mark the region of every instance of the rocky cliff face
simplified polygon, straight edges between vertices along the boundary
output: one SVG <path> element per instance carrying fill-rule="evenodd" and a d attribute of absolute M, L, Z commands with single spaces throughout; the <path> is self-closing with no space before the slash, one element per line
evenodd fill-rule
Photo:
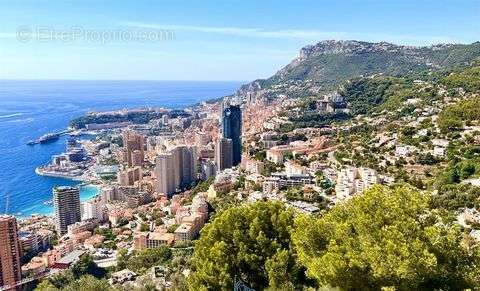
<path fill-rule="evenodd" d="M 344 41 L 326 40 L 327 41 L 322 41 L 314 45 L 308 45 L 300 50 L 299 59 L 303 60 L 320 55 L 325 55 L 344 54 L 348 55 L 361 54 L 390 53 L 399 53 L 415 55 L 428 55 L 428 52 L 447 50 L 454 48 L 459 45 L 447 44 L 441 44 L 428 47 L 421 47 L 397 45 L 385 42 L 374 43 L 351 40 Z"/>
<path fill-rule="evenodd" d="M 359 54 L 364 53 L 387 52 L 397 52 L 401 50 L 414 50 L 415 48 L 411 47 L 399 46 L 384 42 L 378 43 L 372 43 L 352 40 L 346 41 L 327 40 L 318 43 L 315 45 L 310 45 L 305 47 L 300 50 L 300 59 L 306 59 L 313 56 L 333 54 Z"/>

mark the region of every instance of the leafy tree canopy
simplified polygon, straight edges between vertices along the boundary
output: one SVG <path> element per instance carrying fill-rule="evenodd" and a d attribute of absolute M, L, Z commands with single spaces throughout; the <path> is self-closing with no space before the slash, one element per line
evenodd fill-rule
<path fill-rule="evenodd" d="M 456 87 L 454 88 L 460 87 L 470 92 L 480 90 L 480 66 L 477 65 L 458 72 L 454 72 L 447 77 L 442 80 L 443 83 L 449 87 Z"/>
<path fill-rule="evenodd" d="M 303 272 L 296 262 L 294 253 L 291 248 L 290 228 L 293 224 L 293 211 L 285 208 L 281 203 L 260 202 L 250 205 L 230 208 L 219 215 L 208 225 L 203 229 L 199 240 L 196 244 L 192 261 L 194 273 L 189 277 L 189 290 L 232 290 L 235 276 L 256 290 L 262 290 L 268 287 L 274 290 L 293 290 L 302 279 Z"/>
<path fill-rule="evenodd" d="M 463 127 L 465 123 L 477 122 L 480 121 L 480 97 L 477 96 L 472 98 L 466 99 L 452 105 L 446 107 L 439 115 L 438 124 L 443 133 L 447 133 L 453 130 L 457 130 Z"/>
<path fill-rule="evenodd" d="M 475 264 L 478 260 L 478 253 L 476 249 L 467 250 L 462 243 L 462 236 L 458 228 L 444 223 L 428 208 L 430 196 L 404 186 L 393 189 L 381 186 L 377 186 L 346 202 L 333 208 L 331 212 L 320 218 L 301 216 L 296 220 L 293 238 L 298 254 L 300 262 L 307 267 L 308 275 L 317 280 L 321 286 L 327 285 L 349 290 L 378 290 L 382 288 L 401 290 L 430 290 L 434 289 L 453 290 L 468 288 L 478 285 L 478 272 Z"/>

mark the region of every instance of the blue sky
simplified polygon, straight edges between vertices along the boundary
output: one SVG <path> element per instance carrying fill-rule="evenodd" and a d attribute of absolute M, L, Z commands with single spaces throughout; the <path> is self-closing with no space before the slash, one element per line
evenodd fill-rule
<path fill-rule="evenodd" d="M 440 1 L 392 1 L 316 1 L 298 0 L 294 1 L 244 0 L 202 1 L 92 0 L 64 1 L 46 0 L 0 0 L 0 79 L 87 79 L 200 80 L 237 80 L 246 81 L 270 76 L 297 56 L 300 47 L 326 39 L 353 39 L 369 41 L 387 41 L 399 44 L 414 45 L 428 45 L 436 43 L 470 43 L 480 40 L 480 0 Z M 95 32 L 108 35 L 114 31 L 133 33 L 158 33 L 159 29 L 174 34 L 174 39 L 134 41 L 95 39 Z M 66 33 L 74 39 L 45 38 L 45 31 Z M 19 40 L 18 31 L 27 31 L 27 41 Z"/>

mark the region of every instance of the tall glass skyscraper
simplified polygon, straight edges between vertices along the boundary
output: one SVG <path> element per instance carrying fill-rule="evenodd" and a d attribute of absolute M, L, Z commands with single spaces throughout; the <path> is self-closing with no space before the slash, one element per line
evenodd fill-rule
<path fill-rule="evenodd" d="M 238 165 L 241 161 L 241 147 L 242 117 L 241 108 L 238 106 L 229 105 L 229 106 L 223 108 L 222 115 L 222 134 L 223 138 L 232 139 L 232 162 L 233 166 Z"/>

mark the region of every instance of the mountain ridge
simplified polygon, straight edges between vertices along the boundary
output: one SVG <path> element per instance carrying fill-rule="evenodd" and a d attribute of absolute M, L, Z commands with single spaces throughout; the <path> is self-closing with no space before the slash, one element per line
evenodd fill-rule
<path fill-rule="evenodd" d="M 352 40 L 325 40 L 312 45 L 308 45 L 300 49 L 298 56 L 268 79 L 258 79 L 241 86 L 235 95 L 244 96 L 253 94 L 263 96 L 265 89 L 284 83 L 309 83 L 308 87 L 314 91 L 326 91 L 334 89 L 345 81 L 357 77 L 381 74 L 395 76 L 404 76 L 409 74 L 455 68 L 461 66 L 467 66 L 480 57 L 480 41 L 469 44 L 437 44 L 429 46 L 412 46 L 398 45 L 386 42 L 371 42 Z"/>

